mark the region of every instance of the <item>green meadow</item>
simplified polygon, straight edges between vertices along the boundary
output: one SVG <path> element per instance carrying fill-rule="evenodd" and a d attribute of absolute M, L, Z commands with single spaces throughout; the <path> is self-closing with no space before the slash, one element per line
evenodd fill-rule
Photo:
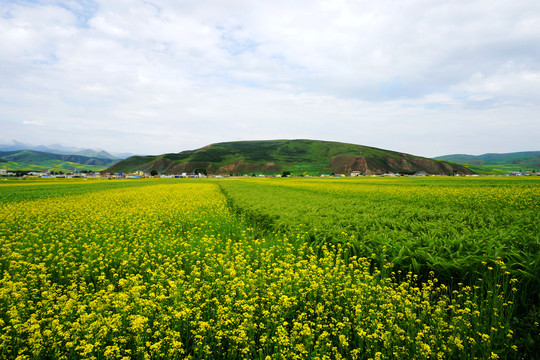
<path fill-rule="evenodd" d="M 50 159 L 52 160 L 43 161 L 36 163 L 28 164 L 30 163 L 24 163 L 16 162 L 12 161 L 0 162 L 0 168 L 5 169 L 11 172 L 18 171 L 34 171 L 39 172 L 47 168 L 50 171 L 68 173 L 78 171 L 83 171 L 98 172 L 104 170 L 107 166 L 90 165 L 86 165 L 72 162 Z"/>

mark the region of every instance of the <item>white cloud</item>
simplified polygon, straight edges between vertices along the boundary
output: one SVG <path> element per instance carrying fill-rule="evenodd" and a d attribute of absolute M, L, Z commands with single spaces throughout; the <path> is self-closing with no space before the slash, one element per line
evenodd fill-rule
<path fill-rule="evenodd" d="M 540 4 L 536 1 L 406 1 L 274 1 L 270 2 L 234 1 L 44 1 L 29 2 L 6 2 L 0 11 L 0 119 L 5 137 L 36 143 L 66 142 L 66 144 L 145 153 L 174 152 L 206 145 L 211 142 L 261 138 L 313 138 L 352 142 L 429 156 L 453 152 L 498 152 L 537 148 L 540 83 Z M 30 130 L 29 122 L 45 124 L 38 131 Z"/>
<path fill-rule="evenodd" d="M 41 126 L 45 125 L 42 121 L 36 120 L 24 120 L 23 123 L 24 125 L 28 125 Z"/>

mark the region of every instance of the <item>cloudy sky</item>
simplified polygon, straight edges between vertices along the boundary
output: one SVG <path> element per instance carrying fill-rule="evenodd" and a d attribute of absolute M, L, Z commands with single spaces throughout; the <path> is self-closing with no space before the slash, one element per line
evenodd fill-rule
<path fill-rule="evenodd" d="M 56 1 L 52 0 L 16 1 L 0 0 L 0 144 L 14 140 L 37 145 L 59 144 L 145 154 L 177 152 L 221 141 L 302 138 L 341 141 L 428 156 L 462 153 L 510 152 L 540 149 L 540 0 L 476 0 L 369 0 L 261 0 L 102 0 Z"/>

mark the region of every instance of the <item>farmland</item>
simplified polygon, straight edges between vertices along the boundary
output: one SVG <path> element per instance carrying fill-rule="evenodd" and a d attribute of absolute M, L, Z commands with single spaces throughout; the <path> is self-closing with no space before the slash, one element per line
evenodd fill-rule
<path fill-rule="evenodd" d="M 314 359 L 459 358 L 521 358 L 536 351 L 538 337 L 539 209 L 540 182 L 535 179 L 280 179 L 79 181 L 4 182 L 0 187 L 0 358 L 77 358 L 114 359 L 172 358 L 275 359 L 308 358 Z"/>
<path fill-rule="evenodd" d="M 380 267 L 388 260 L 402 269 L 423 273 L 433 270 L 445 278 L 460 277 L 482 273 L 483 262 L 504 258 L 511 263 L 515 272 L 528 281 L 535 282 L 530 286 L 539 287 L 540 265 L 537 261 L 539 238 L 540 182 L 534 178 L 522 181 L 506 178 L 474 179 L 428 178 L 416 178 L 396 179 L 345 179 L 337 181 L 328 179 L 289 179 L 282 181 L 267 179 L 222 182 L 221 185 L 233 206 L 238 208 L 240 212 L 274 228 L 286 231 L 302 230 L 306 232 L 312 244 L 316 247 L 329 242 L 345 244 L 351 254 L 362 256 L 374 256 Z"/>

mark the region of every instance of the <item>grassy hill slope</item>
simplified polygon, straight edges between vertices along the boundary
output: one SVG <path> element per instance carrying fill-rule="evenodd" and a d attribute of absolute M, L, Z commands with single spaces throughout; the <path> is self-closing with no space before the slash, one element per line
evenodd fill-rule
<path fill-rule="evenodd" d="M 500 174 L 509 173 L 515 171 L 531 171 L 533 170 L 540 171 L 540 151 L 532 151 L 530 152 L 503 153 L 499 154 L 495 153 L 491 153 L 475 156 L 476 155 L 457 154 L 442 156 L 435 158 L 439 160 L 448 161 L 466 165 L 477 173 Z"/>
<path fill-rule="evenodd" d="M 38 171 L 44 169 L 48 169 L 52 171 L 62 171 L 64 172 L 73 171 L 75 168 L 79 170 L 100 171 L 112 165 L 116 160 L 100 157 L 91 157 L 80 155 L 67 155 L 31 150 L 19 150 L 15 151 L 0 151 L 0 168 L 4 168 L 11 171 L 20 170 L 29 170 Z"/>
<path fill-rule="evenodd" d="M 119 158 L 117 158 L 106 151 L 102 150 L 99 151 L 90 149 L 86 149 L 84 150 L 83 150 L 72 153 L 74 155 L 78 155 L 95 158 L 101 158 L 113 160 L 117 160 Z"/>
<path fill-rule="evenodd" d="M 413 173 L 420 171 L 435 174 L 451 174 L 455 172 L 466 174 L 473 173 L 463 166 L 396 152 L 358 145 L 336 142 L 312 140 L 268 140 L 266 141 L 248 141 L 226 142 L 209 145 L 199 149 L 155 156 L 135 156 L 119 162 L 107 169 L 108 172 L 118 172 L 149 171 L 153 169 L 163 173 L 177 173 L 203 170 L 210 174 L 277 174 L 283 171 L 290 171 L 294 174 L 303 174 L 318 175 L 324 173 L 349 173 L 354 170 L 366 174 L 378 174 L 388 172 Z"/>

